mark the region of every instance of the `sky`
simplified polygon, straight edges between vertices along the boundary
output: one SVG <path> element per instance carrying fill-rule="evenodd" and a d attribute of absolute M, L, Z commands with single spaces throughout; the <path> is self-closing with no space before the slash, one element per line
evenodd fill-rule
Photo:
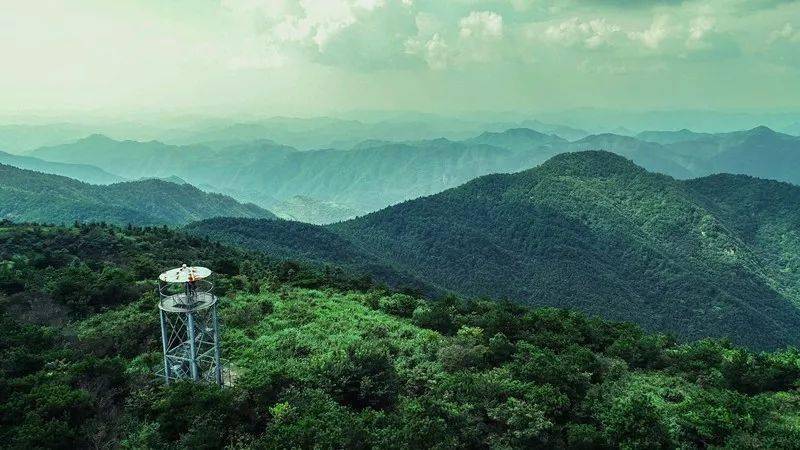
<path fill-rule="evenodd" d="M 128 114 L 277 115 L 315 116 L 353 110 L 416 111 L 452 114 L 469 111 L 548 111 L 575 108 L 610 108 L 622 110 L 711 109 L 725 111 L 796 111 L 800 109 L 800 1 L 780 0 L 298 0 L 5 0 L 0 15 L 0 113 L 24 115 Z"/>

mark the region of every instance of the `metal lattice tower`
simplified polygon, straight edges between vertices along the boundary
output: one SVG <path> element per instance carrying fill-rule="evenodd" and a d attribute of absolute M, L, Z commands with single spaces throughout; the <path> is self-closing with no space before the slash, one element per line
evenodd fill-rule
<path fill-rule="evenodd" d="M 213 284 L 205 279 L 212 273 L 209 269 L 202 267 L 190 267 L 184 266 L 162 273 L 159 277 L 160 317 L 164 358 L 164 368 L 163 375 L 167 384 L 176 380 L 192 380 L 200 382 L 213 382 L 223 386 L 223 365 L 221 360 L 219 326 L 217 311 L 217 298 L 213 292 Z"/>

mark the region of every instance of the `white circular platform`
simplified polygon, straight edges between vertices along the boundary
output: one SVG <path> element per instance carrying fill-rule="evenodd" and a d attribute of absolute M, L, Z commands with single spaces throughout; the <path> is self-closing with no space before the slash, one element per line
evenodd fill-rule
<path fill-rule="evenodd" d="M 211 275 L 211 270 L 205 267 L 193 266 L 188 267 L 184 265 L 182 267 L 169 270 L 159 275 L 159 280 L 170 283 L 183 283 L 187 282 L 191 279 L 195 281 L 205 278 Z"/>

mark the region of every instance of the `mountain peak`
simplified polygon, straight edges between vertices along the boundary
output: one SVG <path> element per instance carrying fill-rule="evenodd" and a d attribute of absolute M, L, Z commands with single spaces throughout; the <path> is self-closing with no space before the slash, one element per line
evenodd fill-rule
<path fill-rule="evenodd" d="M 594 177 L 609 177 L 614 175 L 646 172 L 643 169 L 624 157 L 611 152 L 600 150 L 589 150 L 576 152 L 564 153 L 555 156 L 549 159 L 538 168 L 533 170 L 565 176 Z"/>
<path fill-rule="evenodd" d="M 483 139 L 499 137 L 521 138 L 534 139 L 538 139 L 549 138 L 550 136 L 529 128 L 519 127 L 521 128 L 512 128 L 499 132 L 495 132 L 487 131 L 478 136 L 477 139 Z"/>
<path fill-rule="evenodd" d="M 523 128 L 514 128 L 508 129 L 501 134 L 505 134 L 514 136 L 537 137 L 544 137 L 548 135 L 537 131 L 530 128 L 526 128 L 522 127 Z"/>
<path fill-rule="evenodd" d="M 769 136 L 777 134 L 775 131 L 768 127 L 763 125 L 761 125 L 747 131 L 747 134 L 753 136 Z"/>
<path fill-rule="evenodd" d="M 77 143 L 105 144 L 108 143 L 116 142 L 115 140 L 103 134 L 98 133 L 94 133 L 84 138 L 78 140 Z"/>

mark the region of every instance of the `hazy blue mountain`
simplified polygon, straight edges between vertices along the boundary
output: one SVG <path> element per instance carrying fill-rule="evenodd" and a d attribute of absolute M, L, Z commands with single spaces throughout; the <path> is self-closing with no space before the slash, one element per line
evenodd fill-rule
<path fill-rule="evenodd" d="M 371 146 L 349 150 L 322 150 L 301 152 L 269 141 L 258 141 L 221 148 L 212 148 L 204 145 L 176 146 L 153 142 L 116 141 L 97 135 L 71 144 L 38 149 L 31 154 L 54 161 L 94 164 L 113 173 L 130 178 L 177 176 L 204 189 L 223 193 L 270 208 L 277 202 L 299 195 L 347 206 L 359 211 L 373 211 L 394 203 L 451 188 L 485 173 L 514 171 L 536 165 L 550 155 L 444 139 L 403 143 L 376 142 Z"/>
<path fill-rule="evenodd" d="M 486 128 L 486 124 L 481 122 L 444 118 L 434 115 L 413 114 L 405 116 L 394 115 L 383 118 L 367 115 L 358 119 L 321 117 L 315 118 L 295 118 L 277 117 L 260 121 L 208 126 L 198 130 L 190 130 L 164 134 L 163 141 L 179 144 L 193 144 L 211 141 L 228 142 L 236 140 L 246 140 L 269 139 L 286 144 L 301 150 L 313 150 L 327 148 L 347 149 L 365 140 L 405 141 L 446 137 L 452 139 L 461 139 L 473 136 Z"/>
<path fill-rule="evenodd" d="M 73 143 L 37 149 L 30 154 L 52 161 L 94 164 L 108 171 L 130 179 L 178 177 L 205 190 L 225 193 L 243 201 L 255 202 L 262 206 L 268 207 L 277 200 L 262 189 L 260 178 L 252 175 L 275 167 L 291 153 L 297 150 L 266 140 L 253 141 L 226 146 L 196 145 L 186 146 L 169 145 L 156 141 L 145 142 L 129 141 L 117 141 L 101 135 L 94 135 Z"/>
<path fill-rule="evenodd" d="M 717 135 L 710 139 L 676 144 L 670 147 L 671 150 L 686 152 L 693 142 L 702 144 L 707 153 L 699 155 L 702 169 L 708 173 L 725 172 L 750 175 L 759 177 L 791 182 L 796 184 L 800 184 L 800 138 L 777 132 L 762 126 L 750 130 L 732 133 Z"/>
<path fill-rule="evenodd" d="M 785 127 L 783 129 L 785 133 L 796 136 L 800 136 L 800 122 L 795 122 L 795 123 L 788 125 Z"/>
<path fill-rule="evenodd" d="M 797 269 L 800 242 L 796 206 L 800 191 L 798 187 L 750 178 L 714 178 L 684 182 L 643 170 L 628 160 L 604 151 L 560 154 L 537 168 L 515 174 L 488 175 L 442 193 L 402 203 L 356 219 L 324 227 L 351 244 L 342 252 L 373 255 L 374 260 L 429 283 L 466 295 L 505 298 L 528 304 L 576 308 L 605 317 L 635 321 L 650 329 L 672 331 L 685 338 L 723 336 L 760 349 L 800 344 L 799 273 Z M 282 247 L 284 254 L 319 254 L 315 239 L 294 239 L 290 242 L 274 241 L 276 224 L 263 231 L 259 222 L 235 220 L 235 226 L 193 225 L 193 232 L 256 248 Z M 741 214 L 754 217 L 737 227 L 731 225 Z M 253 241 L 243 242 L 238 236 L 245 230 Z M 328 253 L 333 263 L 338 255 Z"/>
<path fill-rule="evenodd" d="M 225 216 L 260 218 L 274 218 L 273 214 L 252 204 L 242 204 L 225 195 L 205 193 L 188 184 L 182 185 L 155 179 L 106 185 L 91 185 L 70 178 L 25 170 L 6 165 L 0 165 L 0 217 L 20 221 L 33 221 L 49 223 L 66 223 L 74 221 L 103 221 L 109 223 L 147 225 L 165 224 L 178 225 L 210 217 Z"/>
<path fill-rule="evenodd" d="M 29 156 L 15 155 L 3 152 L 0 152 L 0 164 L 4 164 L 24 169 L 69 177 L 85 182 L 93 184 L 109 184 L 123 181 L 123 178 L 112 174 L 94 166 L 83 164 L 73 164 L 52 162 Z"/>
<path fill-rule="evenodd" d="M 609 130 L 622 126 L 635 131 L 654 130 L 677 130 L 685 128 L 708 133 L 723 133 L 735 130 L 748 129 L 763 123 L 774 128 L 787 126 L 798 121 L 798 112 L 728 112 L 709 110 L 685 109 L 648 111 L 644 110 L 618 110 L 603 108 L 577 108 L 559 111 L 545 112 L 538 114 L 539 120 L 563 124 L 592 131 Z"/>
<path fill-rule="evenodd" d="M 567 140 L 573 141 L 581 139 L 591 134 L 590 132 L 580 129 L 564 125 L 550 124 L 538 121 L 538 120 L 524 120 L 519 126 L 532 129 L 544 134 L 554 134 Z"/>
<path fill-rule="evenodd" d="M 529 128 L 516 128 L 506 130 L 502 132 L 485 132 L 478 136 L 467 141 L 473 143 L 491 145 L 516 150 L 532 150 L 539 147 L 550 146 L 559 146 L 567 144 L 568 141 L 554 134 L 544 134 Z"/>
<path fill-rule="evenodd" d="M 645 141 L 652 142 L 664 145 L 679 142 L 695 140 L 711 136 L 709 133 L 698 133 L 684 128 L 677 131 L 644 131 L 636 135 L 636 138 Z"/>
<path fill-rule="evenodd" d="M 453 141 L 445 138 L 396 142 L 377 139 L 364 141 L 347 150 L 334 149 L 303 151 L 267 140 L 240 142 L 227 146 L 222 143 L 179 146 L 157 142 L 117 141 L 97 135 L 69 144 L 37 149 L 32 155 L 52 161 L 95 165 L 106 171 L 129 179 L 178 177 L 207 191 L 218 192 L 271 209 L 296 196 L 312 198 L 320 202 L 345 206 L 359 212 L 370 212 L 402 201 L 436 193 L 482 175 L 528 169 L 559 153 L 589 150 L 607 150 L 624 156 L 647 169 L 685 179 L 722 172 L 742 173 L 798 183 L 798 138 L 778 133 L 764 127 L 735 133 L 703 134 L 680 131 L 644 135 L 673 143 L 664 144 L 610 133 L 592 135 L 570 142 L 558 136 L 524 128 L 514 128 L 499 132 L 488 131 L 463 141 Z M 286 217 L 302 219 L 302 215 L 287 213 Z M 328 220 L 309 216 L 304 219 L 315 221 Z"/>

